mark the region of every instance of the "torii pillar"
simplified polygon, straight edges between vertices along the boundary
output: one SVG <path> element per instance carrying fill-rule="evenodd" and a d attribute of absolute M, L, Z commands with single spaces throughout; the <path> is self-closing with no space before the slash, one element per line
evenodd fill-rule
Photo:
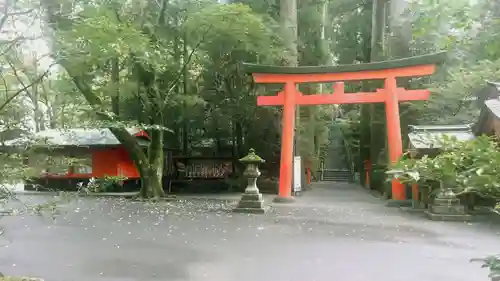
<path fill-rule="evenodd" d="M 386 108 L 386 115 L 387 135 L 390 165 L 399 160 L 403 153 L 399 107 L 399 102 L 422 100 L 428 99 L 430 94 L 429 90 L 408 90 L 397 87 L 397 78 L 422 76 L 431 75 L 435 70 L 436 65 L 445 61 L 446 53 L 442 52 L 434 54 L 395 60 L 363 64 L 309 67 L 288 67 L 248 64 L 244 64 L 247 72 L 252 74 L 256 83 L 284 84 L 284 89 L 275 96 L 259 96 L 256 103 L 260 106 L 283 106 L 281 154 L 279 186 L 279 193 L 275 200 L 277 202 L 293 202 L 294 200 L 291 194 L 293 163 L 293 147 L 296 105 L 302 105 L 377 103 L 384 103 Z M 350 81 L 369 80 L 373 79 L 384 80 L 384 88 L 371 92 L 344 93 L 344 83 L 335 81 Z M 329 83 L 335 82 L 333 94 L 320 94 L 304 95 L 297 90 L 296 85 L 302 83 Z M 398 180 L 392 180 L 392 200 L 401 201 L 406 199 L 404 186 Z"/>

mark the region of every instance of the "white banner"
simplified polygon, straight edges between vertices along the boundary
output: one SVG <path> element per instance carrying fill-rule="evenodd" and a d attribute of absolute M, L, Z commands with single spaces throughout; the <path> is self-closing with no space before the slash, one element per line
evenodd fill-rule
<path fill-rule="evenodd" d="M 303 173 L 301 167 L 301 157 L 299 156 L 295 156 L 294 158 L 293 169 L 294 167 L 293 176 L 293 191 L 296 192 L 300 192 L 301 190 L 301 178 Z"/>

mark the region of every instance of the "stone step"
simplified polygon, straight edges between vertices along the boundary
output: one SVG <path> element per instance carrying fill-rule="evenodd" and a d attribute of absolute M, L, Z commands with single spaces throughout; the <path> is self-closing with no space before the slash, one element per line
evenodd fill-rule
<path fill-rule="evenodd" d="M 323 181 L 338 181 L 345 182 L 352 181 L 353 179 L 353 177 L 323 177 Z"/>
<path fill-rule="evenodd" d="M 322 177 L 324 181 L 325 181 L 348 182 L 353 181 L 354 177 L 350 170 L 341 170 L 332 169 L 328 170 L 324 170 L 323 173 L 323 177 Z"/>
<path fill-rule="evenodd" d="M 326 170 L 322 170 L 326 173 L 351 173 L 351 171 L 346 169 L 324 169 Z"/>
<path fill-rule="evenodd" d="M 351 178 L 352 176 L 351 174 L 339 175 L 331 175 L 333 174 L 325 175 L 327 174 L 323 175 L 323 178 Z"/>
<path fill-rule="evenodd" d="M 323 176 L 326 177 L 331 176 L 335 177 L 336 176 L 343 177 L 347 176 L 348 177 L 352 176 L 352 173 L 333 173 L 329 172 L 331 173 L 323 173 Z"/>
<path fill-rule="evenodd" d="M 323 178 L 323 181 L 341 182 L 351 182 L 352 180 L 352 178 Z"/>
<path fill-rule="evenodd" d="M 341 176 L 346 175 L 350 175 L 353 174 L 349 171 L 337 171 L 339 172 L 333 171 L 323 171 L 324 175 L 341 175 Z"/>

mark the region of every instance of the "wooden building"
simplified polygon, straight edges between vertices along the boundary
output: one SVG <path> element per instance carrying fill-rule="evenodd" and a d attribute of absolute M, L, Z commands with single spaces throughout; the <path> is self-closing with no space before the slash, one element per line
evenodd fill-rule
<path fill-rule="evenodd" d="M 55 190 L 75 190 L 79 182 L 87 183 L 90 178 L 103 178 L 107 176 L 118 176 L 126 178 L 123 184 L 123 190 L 133 190 L 139 188 L 139 173 L 128 153 L 109 129 L 54 129 L 42 131 L 36 134 L 31 138 L 20 138 L 5 142 L 4 148 L 19 149 L 31 147 L 33 151 L 25 160 L 29 166 L 41 167 L 42 174 L 31 179 L 25 185 L 25 189 L 48 188 Z M 131 128 L 127 131 L 137 138 L 138 143 L 146 149 L 151 140 L 145 131 L 135 128 Z M 75 161 L 69 161 L 68 158 L 75 159 Z"/>
<path fill-rule="evenodd" d="M 423 125 L 419 126 L 409 126 L 408 141 L 407 151 L 410 152 L 410 157 L 420 158 L 425 155 L 434 156 L 438 154 L 442 148 L 441 140 L 448 138 L 454 138 L 459 141 L 468 141 L 475 138 L 472 125 Z M 419 208 L 425 208 L 429 202 L 428 200 L 429 188 L 437 183 L 427 183 L 427 185 L 420 187 L 416 184 L 412 186 L 407 186 L 406 198 L 413 200 L 413 206 Z"/>
<path fill-rule="evenodd" d="M 478 104 L 480 108 L 480 112 L 478 120 L 474 127 L 474 131 L 476 135 L 483 135 L 495 136 L 500 137 L 500 83 L 492 82 L 487 82 L 487 84 L 478 94 Z"/>
<path fill-rule="evenodd" d="M 480 135 L 487 135 L 500 137 L 500 83 L 492 82 L 486 82 L 486 85 L 477 92 L 474 96 L 464 102 L 475 102 L 480 111 L 478 119 L 474 124 L 460 125 L 438 125 L 416 126 L 410 126 L 408 137 L 408 145 L 407 149 L 410 153 L 412 157 L 421 157 L 425 155 L 433 156 L 439 153 L 441 148 L 440 140 L 445 136 L 455 138 L 460 141 L 466 141 L 471 140 Z M 413 185 L 411 193 L 415 203 L 417 200 L 420 207 L 426 207 L 427 203 L 425 199 L 427 195 L 425 187 L 419 189 L 417 185 Z M 421 198 L 425 200 L 418 200 Z"/>
<path fill-rule="evenodd" d="M 409 126 L 408 141 L 408 145 L 407 150 L 417 157 L 425 155 L 433 156 L 440 152 L 441 145 L 441 140 L 445 138 L 455 138 L 459 141 L 466 141 L 474 139 L 473 125 L 433 125 Z"/>
<path fill-rule="evenodd" d="M 21 151 L 30 147 L 31 153 L 25 157 L 26 164 L 41 171 L 40 175 L 30 178 L 25 184 L 25 190 L 41 189 L 60 190 L 76 190 L 79 183 L 86 183 L 92 178 L 98 179 L 116 176 L 126 178 L 119 191 L 134 191 L 140 189 L 140 175 L 133 161 L 126 150 L 114 136 L 109 129 L 89 129 L 75 128 L 62 130 L 53 129 L 40 132 L 29 138 L 20 138 L 5 142 L 0 150 L 6 152 L 10 150 Z M 231 188 L 231 180 L 235 177 L 237 169 L 233 157 L 229 156 L 213 156 L 211 152 L 207 157 L 205 151 L 195 156 L 181 155 L 179 150 L 164 147 L 165 160 L 164 164 L 163 181 L 164 188 L 170 191 L 194 191 L 198 192 L 215 191 L 225 191 Z M 127 131 L 136 138 L 138 143 L 146 151 L 150 143 L 150 138 L 145 131 L 135 128 L 131 128 Z M 210 146 L 206 150 L 214 148 Z"/>

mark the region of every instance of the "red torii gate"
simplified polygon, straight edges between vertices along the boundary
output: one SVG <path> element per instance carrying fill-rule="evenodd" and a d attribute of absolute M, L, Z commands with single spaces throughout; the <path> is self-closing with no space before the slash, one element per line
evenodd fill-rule
<path fill-rule="evenodd" d="M 284 84 L 284 90 L 275 96 L 257 96 L 257 102 L 258 106 L 274 106 L 283 105 L 282 136 L 279 187 L 279 193 L 275 201 L 282 202 L 293 201 L 291 194 L 293 163 L 293 147 L 296 105 L 346 104 L 359 103 L 385 103 L 386 109 L 387 136 L 388 140 L 389 158 L 392 163 L 397 161 L 403 152 L 399 111 L 399 102 L 406 101 L 426 100 L 430 95 L 429 90 L 409 90 L 397 87 L 396 78 L 405 77 L 426 76 L 434 73 L 436 65 L 443 62 L 446 56 L 445 52 L 389 61 L 361 64 L 330 66 L 315 66 L 290 67 L 262 65 L 245 63 L 246 72 L 252 73 L 255 83 L 263 83 Z M 338 81 L 349 81 L 370 80 L 373 79 L 384 79 L 384 88 L 372 92 L 344 93 L 344 82 L 335 82 L 333 94 L 320 94 L 304 95 L 297 90 L 296 85 L 300 83 L 324 83 Z M 392 199 L 397 200 L 405 200 L 405 190 L 403 185 L 395 179 L 392 183 Z"/>

